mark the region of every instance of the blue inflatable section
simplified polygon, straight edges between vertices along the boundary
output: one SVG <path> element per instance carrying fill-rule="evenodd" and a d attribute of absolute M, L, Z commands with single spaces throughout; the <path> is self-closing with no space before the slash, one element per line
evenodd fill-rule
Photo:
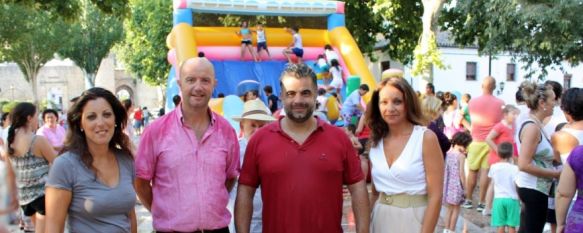
<path fill-rule="evenodd" d="M 283 61 L 266 61 L 262 62 L 244 61 L 212 61 L 215 69 L 215 73 L 218 83 L 212 96 L 215 97 L 220 93 L 227 95 L 238 95 L 237 91 L 237 87 L 240 82 L 246 80 L 253 80 L 259 82 L 261 85 L 259 92 L 262 100 L 266 101 L 266 96 L 262 88 L 268 85 L 273 86 L 273 93 L 278 96 L 280 95 L 281 89 L 280 91 L 279 78 L 287 63 Z M 307 61 L 306 64 L 313 66 L 313 61 Z"/>
<path fill-rule="evenodd" d="M 273 92 L 276 96 L 279 96 L 281 91 L 279 83 L 279 78 L 287 63 L 286 61 L 265 61 L 261 62 L 245 61 L 211 61 L 214 67 L 216 77 L 218 81 L 217 85 L 213 93 L 213 98 L 217 97 L 219 93 L 223 93 L 225 96 L 232 95 L 238 95 L 238 91 L 237 88 L 240 82 L 247 80 L 253 80 L 260 83 L 260 98 L 264 101 L 266 101 L 266 96 L 262 88 L 268 85 L 272 86 Z M 173 109 L 174 105 L 172 101 L 173 96 L 179 94 L 179 88 L 175 79 L 176 73 L 174 68 L 172 68 L 167 81 L 167 85 L 166 110 L 169 111 Z M 314 61 L 305 61 L 306 64 L 313 68 L 315 68 Z M 322 83 L 319 79 L 318 84 L 321 85 Z"/>
<path fill-rule="evenodd" d="M 179 95 L 180 92 L 178 84 L 176 80 L 176 72 L 174 67 L 172 67 L 170 71 L 169 75 L 167 79 L 166 91 L 167 95 L 166 97 L 165 108 L 166 112 L 168 112 L 173 109 L 175 108 L 173 101 L 173 97 L 176 95 Z"/>

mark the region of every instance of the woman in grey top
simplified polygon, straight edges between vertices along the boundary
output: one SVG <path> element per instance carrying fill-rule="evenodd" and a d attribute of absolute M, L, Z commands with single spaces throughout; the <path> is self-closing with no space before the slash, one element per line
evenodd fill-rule
<path fill-rule="evenodd" d="M 129 138 L 123 132 L 127 119 L 126 112 L 121 104 L 112 93 L 102 88 L 91 88 L 83 93 L 68 112 L 68 119 L 69 129 L 65 144 L 65 153 L 56 159 L 49 173 L 46 192 L 47 224 L 47 233 L 60 233 L 64 231 L 66 218 L 69 232 L 73 233 L 78 232 L 106 232 L 110 233 L 125 232 L 137 232 L 135 212 L 134 207 L 136 200 L 136 195 L 133 186 L 134 174 L 134 167 Z"/>

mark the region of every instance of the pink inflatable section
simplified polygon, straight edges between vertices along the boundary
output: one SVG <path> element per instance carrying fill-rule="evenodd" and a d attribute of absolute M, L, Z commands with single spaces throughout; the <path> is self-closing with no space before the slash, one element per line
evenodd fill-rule
<path fill-rule="evenodd" d="M 198 46 L 197 48 L 199 52 L 204 52 L 206 57 L 211 60 L 241 60 L 240 54 L 241 48 L 237 46 Z M 323 54 L 323 48 L 319 47 L 304 47 L 304 60 L 313 61 L 317 60 L 318 55 Z M 285 47 L 268 47 L 272 58 L 272 60 L 284 60 L 286 59 L 282 53 Z M 175 65 L 176 61 L 176 53 L 174 49 L 172 49 L 168 52 L 168 56 L 167 58 L 170 64 Z M 343 70 L 343 74 L 345 81 L 349 74 L 342 56 L 339 56 L 339 62 Z M 252 61 L 252 57 L 247 50 L 242 60 L 248 61 Z M 263 50 L 260 55 L 261 60 L 264 61 L 270 60 L 266 53 Z M 256 51 L 256 47 L 254 45 L 253 50 Z M 335 47 L 334 51 L 338 51 Z"/>
<path fill-rule="evenodd" d="M 224 46 L 220 47 L 216 46 L 197 46 L 199 52 L 204 52 L 207 58 L 213 60 L 241 60 L 240 55 L 241 48 L 237 46 Z M 318 55 L 323 53 L 323 49 L 318 47 L 304 47 L 304 54 L 303 56 L 304 60 L 316 60 Z M 286 59 L 282 53 L 285 47 L 268 47 L 273 60 L 284 60 Z M 251 61 L 252 57 L 247 50 L 243 60 Z M 262 60 L 268 60 L 269 58 L 265 52 L 261 52 L 260 56 Z M 254 45 L 252 50 L 256 51 L 256 47 Z"/>

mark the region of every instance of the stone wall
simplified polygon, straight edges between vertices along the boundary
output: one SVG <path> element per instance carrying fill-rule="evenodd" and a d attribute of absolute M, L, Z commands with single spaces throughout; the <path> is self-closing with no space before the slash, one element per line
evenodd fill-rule
<path fill-rule="evenodd" d="M 51 99 L 55 102 L 61 102 L 66 110 L 68 103 L 71 98 L 78 96 L 86 89 L 83 71 L 69 60 L 52 60 L 39 70 L 37 79 L 38 83 L 38 88 L 37 95 L 40 101 Z M 121 67 L 116 65 L 115 56 L 111 55 L 102 61 L 100 68 L 96 76 L 95 86 L 106 88 L 114 93 L 114 94 L 122 88 L 129 89 L 135 104 L 141 106 L 146 106 L 150 109 L 157 109 L 163 106 L 162 102 L 163 94 L 158 87 L 150 86 L 140 80 L 136 79 L 129 74 Z M 25 79 L 23 74 L 15 63 L 0 63 L 0 101 L 32 101 L 33 98 L 31 85 Z"/>

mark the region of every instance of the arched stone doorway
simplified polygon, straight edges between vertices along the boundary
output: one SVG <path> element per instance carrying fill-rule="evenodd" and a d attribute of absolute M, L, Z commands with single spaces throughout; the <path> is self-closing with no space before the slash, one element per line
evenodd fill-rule
<path fill-rule="evenodd" d="M 116 94 L 117 98 L 121 100 L 125 99 L 129 99 L 133 101 L 135 101 L 134 96 L 134 92 L 132 88 L 130 86 L 126 85 L 121 85 L 116 88 Z"/>

